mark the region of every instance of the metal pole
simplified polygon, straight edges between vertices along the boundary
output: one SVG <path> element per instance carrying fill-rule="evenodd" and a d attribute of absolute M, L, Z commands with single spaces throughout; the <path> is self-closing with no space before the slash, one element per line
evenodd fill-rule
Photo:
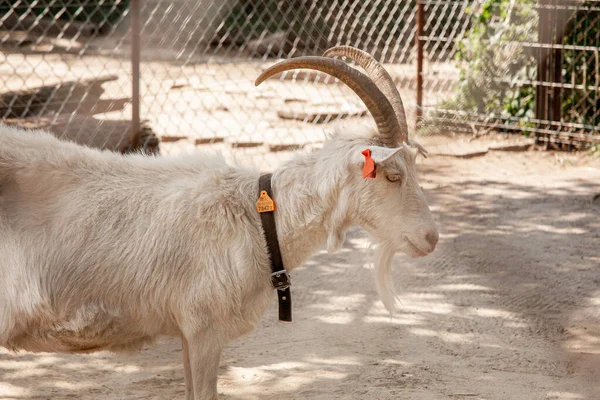
<path fill-rule="evenodd" d="M 130 28 L 131 40 L 131 56 L 132 78 L 132 111 L 131 140 L 130 140 L 132 149 L 137 149 L 140 144 L 140 33 L 141 29 L 140 18 L 140 0 L 131 0 L 131 24 Z"/>
<path fill-rule="evenodd" d="M 415 41 L 417 52 L 417 66 L 416 99 L 416 128 L 418 129 L 422 118 L 423 92 L 423 42 L 420 38 L 423 36 L 424 16 L 424 6 L 422 2 L 424 0 L 417 0 L 416 30 Z"/>

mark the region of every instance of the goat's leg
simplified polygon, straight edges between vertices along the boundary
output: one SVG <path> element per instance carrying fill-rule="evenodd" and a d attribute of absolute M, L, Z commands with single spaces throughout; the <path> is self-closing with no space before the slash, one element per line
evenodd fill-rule
<path fill-rule="evenodd" d="M 186 400 L 194 400 L 194 388 L 191 369 L 190 363 L 189 352 L 189 347 L 186 339 L 184 335 L 182 335 L 182 344 L 183 362 L 184 368 L 185 386 Z"/>
<path fill-rule="evenodd" d="M 189 365 L 190 366 L 192 386 L 194 395 L 193 400 L 217 400 L 217 383 L 220 358 L 223 347 L 215 338 L 214 334 L 205 333 L 201 335 L 193 335 L 186 338 L 188 347 Z"/>

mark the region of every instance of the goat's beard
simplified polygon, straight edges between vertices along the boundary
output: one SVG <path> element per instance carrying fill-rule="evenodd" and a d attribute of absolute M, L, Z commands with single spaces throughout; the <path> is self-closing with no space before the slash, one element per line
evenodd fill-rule
<path fill-rule="evenodd" d="M 397 308 L 397 304 L 399 300 L 394 287 L 392 276 L 392 261 L 395 251 L 393 247 L 384 243 L 380 243 L 377 249 L 375 264 L 375 278 L 377 290 L 380 298 L 386 309 L 391 313 L 392 315 Z"/>

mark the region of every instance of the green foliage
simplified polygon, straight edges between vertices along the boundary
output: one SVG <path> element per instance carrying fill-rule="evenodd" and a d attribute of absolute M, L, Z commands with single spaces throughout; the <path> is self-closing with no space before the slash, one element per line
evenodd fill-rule
<path fill-rule="evenodd" d="M 456 58 L 460 68 L 459 82 L 454 98 L 445 104 L 445 108 L 462 110 L 471 113 L 490 115 L 502 118 L 518 118 L 523 126 L 528 126 L 528 120 L 533 116 L 535 91 L 533 87 L 520 84 L 520 82 L 534 79 L 536 70 L 534 58 L 525 52 L 517 43 L 525 41 L 530 42 L 536 40 L 537 24 L 537 15 L 534 8 L 535 0 L 522 0 L 517 4 L 508 0 L 485 0 L 483 4 L 468 9 L 472 24 L 468 34 L 459 42 Z"/>
<path fill-rule="evenodd" d="M 456 60 L 459 64 L 460 72 L 459 82 L 453 98 L 445 104 L 445 108 L 461 110 L 480 115 L 491 115 L 500 119 L 526 127 L 532 125 L 529 121 L 534 116 L 535 102 L 535 86 L 531 83 L 537 80 L 537 63 L 533 53 L 518 42 L 538 42 L 537 29 L 538 15 L 534 0 L 522 0 L 516 3 L 509 0 L 485 0 L 483 4 L 470 9 L 472 29 L 459 44 Z M 600 98 L 598 70 L 600 66 L 596 51 L 568 48 L 573 45 L 594 48 L 600 47 L 600 13 L 591 1 L 580 4 L 580 10 L 567 18 L 568 22 L 564 31 L 562 57 L 562 83 L 581 86 L 576 89 L 562 89 L 562 121 L 580 123 L 590 126 L 600 125 Z"/>
<path fill-rule="evenodd" d="M 392 3 L 379 1 L 345 0 L 321 0 L 317 1 L 295 0 L 261 0 L 249 1 L 241 0 L 228 12 L 224 22 L 224 28 L 233 36 L 246 39 L 254 38 L 265 33 L 273 33 L 287 30 L 291 28 L 298 32 L 305 31 L 317 35 L 328 32 L 333 19 L 339 15 L 348 15 L 348 21 L 347 28 L 358 31 L 363 27 L 367 27 L 365 34 L 374 32 L 382 37 L 397 34 L 403 16 L 407 15 L 406 8 L 412 9 L 408 0 Z M 329 15 L 331 20 L 325 20 L 325 15 Z M 305 25 L 315 25 L 314 29 Z"/>
<path fill-rule="evenodd" d="M 279 4 L 282 0 L 265 0 L 263 1 L 239 1 L 228 13 L 225 18 L 224 26 L 228 31 L 241 40 L 255 37 L 263 33 L 273 33 L 278 31 L 288 29 L 289 23 L 281 14 L 279 10 Z"/>
<path fill-rule="evenodd" d="M 42 0 L 24 0 L 16 1 L 0 0 L 0 15 L 3 15 L 11 9 L 19 15 L 26 15 L 39 16 L 84 22 L 87 21 L 100 24 L 100 25 L 111 24 L 118 22 L 129 7 L 130 0 L 88 0 L 84 2 L 69 0 L 64 1 Z"/>

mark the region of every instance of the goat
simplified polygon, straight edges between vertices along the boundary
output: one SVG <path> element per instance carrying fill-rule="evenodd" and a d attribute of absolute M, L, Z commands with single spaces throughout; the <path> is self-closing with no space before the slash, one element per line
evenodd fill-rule
<path fill-rule="evenodd" d="M 100 350 L 133 351 L 160 335 L 181 336 L 187 400 L 217 399 L 217 373 L 221 351 L 228 342 L 252 330 L 272 299 L 269 256 L 256 207 L 259 173 L 228 164 L 219 156 L 152 157 L 119 154 L 88 148 L 60 140 L 44 132 L 0 127 L 0 345 L 15 351 L 86 353 Z M 415 160 L 420 149 L 410 143 L 402 102 L 390 76 L 369 54 L 349 47 L 335 47 L 321 57 L 302 57 L 279 62 L 261 74 L 256 84 L 281 71 L 297 68 L 315 69 L 339 78 L 359 95 L 374 118 L 378 130 L 352 136 L 341 134 L 329 139 L 320 150 L 293 159 L 274 171 L 272 176 L 273 194 L 277 204 L 276 223 L 284 265 L 291 272 L 324 245 L 332 252 L 344 242 L 344 232 L 352 225 L 361 225 L 380 244 L 376 264 L 376 281 L 384 305 L 391 311 L 396 303 L 390 274 L 392 255 L 400 250 L 414 258 L 433 252 L 438 239 L 437 229 L 417 179 Z M 348 55 L 364 67 L 369 77 L 333 56 Z M 373 164 L 367 179 L 362 176 L 367 149 Z"/>

